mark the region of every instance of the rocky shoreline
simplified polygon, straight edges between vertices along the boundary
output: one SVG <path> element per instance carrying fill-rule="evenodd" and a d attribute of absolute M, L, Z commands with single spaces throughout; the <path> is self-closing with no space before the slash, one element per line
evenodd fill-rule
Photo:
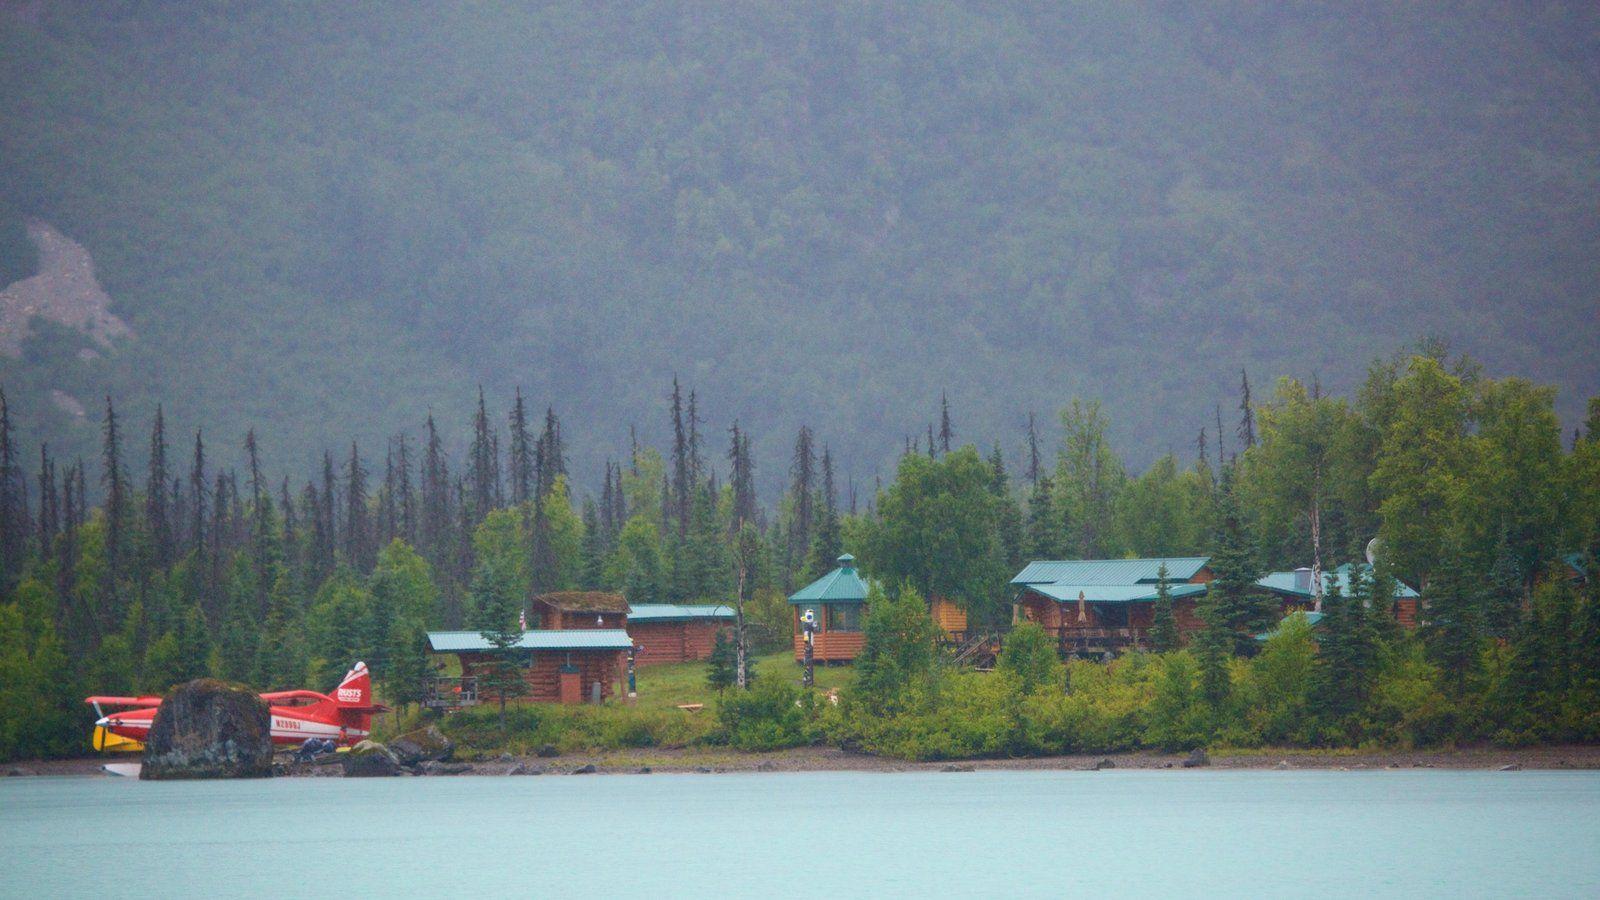
<path fill-rule="evenodd" d="M 1354 771 L 1428 769 L 1453 770 L 1600 770 L 1600 746 L 1581 745 L 1515 749 L 1491 748 L 1369 752 L 1343 751 L 1213 751 L 1201 762 L 1184 753 L 1143 752 L 1026 758 L 922 762 L 897 760 L 829 748 L 805 748 L 767 753 L 686 749 L 669 749 L 566 754 L 421 760 L 400 767 L 398 774 L 429 776 L 460 775 L 715 774 L 844 771 L 879 772 L 1069 771 L 1074 770 L 1311 770 Z M 11 775 L 70 776 L 103 776 L 103 763 L 135 760 L 107 756 L 64 760 L 27 761 L 0 766 L 0 773 Z M 291 777 L 343 777 L 346 768 L 337 756 L 297 764 L 281 753 L 273 774 Z"/>

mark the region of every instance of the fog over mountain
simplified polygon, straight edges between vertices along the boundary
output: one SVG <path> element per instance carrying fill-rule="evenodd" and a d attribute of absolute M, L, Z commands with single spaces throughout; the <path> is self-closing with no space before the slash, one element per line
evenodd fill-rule
<path fill-rule="evenodd" d="M 105 393 L 141 429 L 159 401 L 177 431 L 202 427 L 232 453 L 255 426 L 274 470 L 306 474 L 325 446 L 357 434 L 377 459 L 388 434 L 418 431 L 431 408 L 459 448 L 481 384 L 501 422 L 514 388 L 560 414 L 583 488 L 629 440 L 664 441 L 672 377 L 695 389 L 718 453 L 734 417 L 752 433 L 762 486 L 777 487 L 796 428 L 809 423 L 860 483 L 889 472 L 906 436 L 922 436 L 947 392 L 959 440 L 1002 434 L 1014 459 L 1030 410 L 1046 422 L 1074 395 L 1103 400 L 1119 447 L 1137 468 L 1169 448 L 1187 456 L 1220 402 L 1231 433 L 1241 368 L 1264 393 L 1281 373 L 1349 390 L 1372 358 L 1434 335 L 1505 373 L 1560 384 L 1568 427 L 1600 382 L 1600 20 L 1595 3 L 1463 3 L 1444 11 L 1408 4 L 1164 3 L 482 3 L 463 8 L 370 2 L 271 4 L 0 0 L 0 374 L 24 436 L 92 457 Z"/>

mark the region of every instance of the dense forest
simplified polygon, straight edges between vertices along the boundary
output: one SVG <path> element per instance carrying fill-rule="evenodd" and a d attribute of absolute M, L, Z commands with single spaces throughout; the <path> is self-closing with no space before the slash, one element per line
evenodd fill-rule
<path fill-rule="evenodd" d="M 1185 454 L 1163 456 L 1137 473 L 1124 463 L 1099 403 L 1071 400 L 1053 422 L 1031 422 L 1024 452 L 1010 455 L 947 404 L 924 433 L 904 440 L 893 479 L 869 486 L 839 479 L 829 432 L 801 426 L 780 458 L 758 457 L 750 430 L 709 431 L 697 390 L 672 382 L 665 448 L 625 443 L 587 486 L 567 472 L 568 428 L 517 390 L 498 408 L 483 394 L 447 418 L 435 415 L 377 447 L 341 443 L 309 477 L 272 479 L 257 432 L 227 437 L 170 419 L 161 407 L 136 427 L 109 398 L 102 403 L 98 458 L 61 457 L 16 427 L 0 394 L 0 758 L 82 751 L 85 694 L 155 691 L 206 672 L 265 688 L 325 687 L 355 659 L 368 660 L 390 702 L 414 702 L 426 674 L 424 631 L 436 627 L 508 630 L 530 595 L 561 588 L 619 589 L 632 601 L 740 601 L 764 638 L 781 643 L 790 631 L 786 594 L 850 551 L 888 591 L 869 606 L 868 647 L 845 705 L 793 723 L 792 686 L 770 677 L 758 697 L 730 696 L 724 713 L 735 745 L 744 726 L 769 714 L 791 724 L 752 731 L 814 740 L 819 727 L 858 746 L 915 757 L 1223 740 L 1311 744 L 1485 739 L 1535 741 L 1600 737 L 1600 578 L 1578 583 L 1600 552 L 1600 398 L 1590 401 L 1585 428 L 1566 442 L 1550 386 L 1486 375 L 1478 363 L 1431 345 L 1378 360 L 1348 398 L 1284 377 L 1269 391 L 1243 381 L 1227 421 L 1198 429 Z M 1160 653 L 1072 666 L 1071 691 L 1042 632 L 1012 631 L 997 678 L 940 673 L 921 596 L 953 597 L 981 624 L 1010 622 L 1008 579 L 1029 559 L 1205 554 L 1218 576 L 1201 611 L 1208 625 L 1184 648 L 1170 635 Z M 1319 636 L 1288 626 L 1261 651 L 1254 635 L 1278 626 L 1276 609 L 1252 589 L 1265 570 L 1357 560 L 1377 536 L 1377 575 L 1329 601 Z M 1426 611 L 1420 631 L 1401 632 L 1380 600 L 1396 580 L 1421 589 Z M 759 462 L 789 485 L 777 503 L 763 504 L 754 486 Z M 232 442 L 242 451 L 243 468 L 216 463 Z M 1119 730 L 1104 731 L 1105 702 L 1119 710 Z M 466 434 L 464 454 L 445 449 L 452 431 Z M 1030 738 L 1024 708 L 1044 717 Z M 1218 426 L 1242 449 L 1223 451 Z"/>
<path fill-rule="evenodd" d="M 1582 421 L 1581 399 L 1600 390 L 1594 286 L 1600 273 L 1600 100 L 1594 84 L 1597 6 L 1581 2 L 1452 6 L 1130 2 L 839 3 L 487 2 L 445 9 L 374 2 L 215 4 L 121 0 L 2 0 L 0 25 L 0 286 L 32 276 L 40 263 L 24 223 L 42 221 L 85 248 L 127 334 L 103 344 L 46 317 L 0 363 L 16 425 L 66 457 L 95 456 L 105 394 L 143 428 L 157 411 L 220 436 L 207 462 L 246 465 L 239 435 L 255 427 L 262 454 L 288 472 L 314 465 L 319 449 L 354 437 L 366 448 L 473 393 L 547 397 L 574 427 L 564 445 L 574 472 L 595 483 L 633 424 L 647 443 L 667 440 L 664 385 L 676 374 L 715 401 L 717 432 L 740 420 L 762 458 L 778 458 L 803 420 L 827 432 L 837 476 L 890 477 L 903 436 L 922 434 L 943 389 L 969 431 L 1021 452 L 1028 409 L 1044 415 L 1066 396 L 1100 397 L 1114 441 L 1139 468 L 1186 444 L 1248 368 L 1353 392 L 1366 362 L 1418 334 L 1437 334 L 1496 368 L 1562 387 L 1557 409 L 1569 425 Z M 757 488 L 769 502 L 784 488 L 783 467 L 764 467 Z M 468 435 L 444 428 L 445 449 L 464 460 Z"/>

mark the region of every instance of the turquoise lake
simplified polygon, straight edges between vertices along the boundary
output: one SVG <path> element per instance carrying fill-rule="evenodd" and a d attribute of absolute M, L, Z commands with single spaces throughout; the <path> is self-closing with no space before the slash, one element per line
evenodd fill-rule
<path fill-rule="evenodd" d="M 0 781 L 0 894 L 8 896 L 634 896 L 1449 896 L 1600 897 L 1600 772 L 1048 772 L 864 773 L 416 778 L 374 780 L 288 779 L 250 782 L 148 783 L 116 778 L 13 778 Z"/>

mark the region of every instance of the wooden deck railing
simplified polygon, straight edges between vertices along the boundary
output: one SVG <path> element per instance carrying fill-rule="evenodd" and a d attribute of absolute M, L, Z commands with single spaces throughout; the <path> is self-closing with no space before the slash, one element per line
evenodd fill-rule
<path fill-rule="evenodd" d="M 1150 646 L 1149 629 L 1144 627 L 1125 626 L 1121 627 L 1063 627 L 1057 630 L 1060 652 L 1064 655 L 1092 655 L 1117 654 L 1131 650 L 1143 650 Z"/>
<path fill-rule="evenodd" d="M 458 677 L 438 676 L 428 682 L 422 705 L 429 708 L 454 709 L 477 705 L 479 701 L 476 676 Z"/>

